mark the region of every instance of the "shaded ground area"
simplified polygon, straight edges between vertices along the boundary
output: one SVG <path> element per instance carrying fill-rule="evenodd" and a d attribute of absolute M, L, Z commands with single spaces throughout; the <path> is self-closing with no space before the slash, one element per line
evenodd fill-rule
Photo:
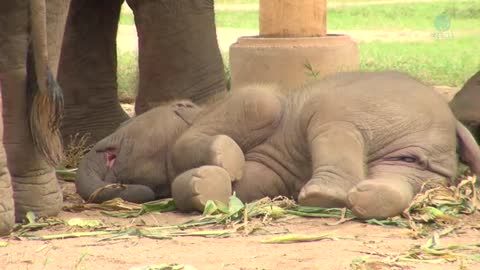
<path fill-rule="evenodd" d="M 436 40 L 432 36 L 432 32 L 424 31 L 391 31 L 379 30 L 359 31 L 355 30 L 329 29 L 329 33 L 336 33 L 347 34 L 354 40 L 358 42 L 385 41 L 395 42 L 430 41 L 434 42 Z M 236 42 L 239 37 L 246 36 L 254 36 L 258 35 L 258 30 L 254 29 L 217 28 L 217 35 L 220 48 L 222 52 L 228 52 L 230 45 Z M 117 40 L 120 51 L 137 51 L 138 47 L 137 42 L 137 35 L 135 26 L 129 25 L 120 25 Z M 455 33 L 456 37 L 468 36 L 474 34 L 480 34 L 480 30 L 473 30 L 469 31 L 458 31 Z"/>
<path fill-rule="evenodd" d="M 337 219 L 313 218 L 294 218 L 289 220 L 272 222 L 268 225 L 262 226 L 261 235 L 218 237 L 176 237 L 171 239 L 157 240 L 134 236 L 123 238 L 113 239 L 109 236 L 88 237 L 72 239 L 42 241 L 38 240 L 6 240 L 9 245 L 0 248 L 0 269 L 8 270 L 29 269 L 131 269 L 135 267 L 166 263 L 175 263 L 191 265 L 197 269 L 324 269 L 416 269 L 420 270 L 479 269 L 480 263 L 466 260 L 452 258 L 453 262 L 430 261 L 426 263 L 402 261 L 397 264 L 382 264 L 377 261 L 388 259 L 394 260 L 400 256 L 407 256 L 414 248 L 427 243 L 428 238 L 412 239 L 411 230 L 394 227 L 385 227 L 353 221 L 331 226 Z M 66 220 L 71 218 L 98 219 L 107 227 L 119 227 L 142 228 L 149 226 L 176 225 L 200 216 L 175 212 L 146 214 L 139 217 L 126 219 L 103 216 L 98 210 L 88 210 L 79 213 L 61 212 L 60 218 Z M 480 214 L 465 217 L 457 229 L 440 240 L 442 246 L 475 244 L 480 238 Z M 260 241 L 273 237 L 275 233 L 287 232 L 311 236 L 329 232 L 335 239 L 304 243 L 276 244 L 267 244 Z M 36 236 L 75 232 L 83 229 L 60 225 L 36 232 Z M 62 182 L 67 206 L 80 201 L 74 191 L 73 183 Z M 370 264 L 361 263 L 362 259 L 374 261 Z"/>

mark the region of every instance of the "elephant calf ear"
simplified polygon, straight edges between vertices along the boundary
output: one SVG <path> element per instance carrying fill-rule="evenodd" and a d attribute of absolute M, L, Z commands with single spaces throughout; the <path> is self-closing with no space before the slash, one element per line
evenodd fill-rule
<path fill-rule="evenodd" d="M 457 120 L 456 131 L 459 148 L 460 157 L 462 161 L 469 165 L 473 173 L 480 177 L 480 149 L 474 138 L 468 129 L 461 123 Z"/>
<path fill-rule="evenodd" d="M 175 113 L 176 114 L 185 121 L 188 125 L 192 125 L 194 120 L 198 115 L 202 108 L 198 106 L 192 102 L 187 100 L 182 100 L 173 103 L 172 106 Z"/>

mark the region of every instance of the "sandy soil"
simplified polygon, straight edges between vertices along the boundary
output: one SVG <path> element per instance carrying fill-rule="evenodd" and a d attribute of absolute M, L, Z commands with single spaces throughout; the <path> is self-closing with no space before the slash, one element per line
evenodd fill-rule
<path fill-rule="evenodd" d="M 382 227 L 353 221 L 334 226 L 325 225 L 336 221 L 332 219 L 317 219 L 297 218 L 288 221 L 272 223 L 264 229 L 273 232 L 287 231 L 291 233 L 311 235 L 333 231 L 338 240 L 326 240 L 315 242 L 288 244 L 266 244 L 260 242 L 272 235 L 240 236 L 221 238 L 189 237 L 178 237 L 166 240 L 157 240 L 134 237 L 116 240 L 105 240 L 106 236 L 44 241 L 32 240 L 0 239 L 8 242 L 8 247 L 0 247 L 0 269 L 7 270 L 34 269 L 130 269 L 136 267 L 167 263 L 187 264 L 198 269 L 306 269 L 317 269 L 332 270 L 355 269 L 350 266 L 355 259 L 368 257 L 373 261 L 406 254 L 412 246 L 425 244 L 427 239 L 413 239 L 407 229 Z M 147 214 L 137 218 L 123 219 L 104 216 L 97 211 L 90 210 L 78 213 L 62 212 L 59 217 L 65 220 L 75 217 L 87 219 L 100 219 L 106 227 L 119 226 L 141 227 L 148 226 L 175 225 L 197 217 L 199 215 L 177 213 Z M 480 214 L 465 217 L 463 228 L 441 239 L 441 245 L 460 245 L 472 244 L 480 240 Z M 378 265 L 369 269 L 414 269 L 421 270 L 480 269 L 480 262 L 461 261 L 440 264 L 408 263 L 402 268 Z M 78 201 L 79 197 L 74 192 L 73 183 L 62 182 L 67 205 Z M 62 225 L 36 232 L 37 235 L 58 234 L 77 230 Z M 460 263 L 465 267 L 460 269 Z"/>

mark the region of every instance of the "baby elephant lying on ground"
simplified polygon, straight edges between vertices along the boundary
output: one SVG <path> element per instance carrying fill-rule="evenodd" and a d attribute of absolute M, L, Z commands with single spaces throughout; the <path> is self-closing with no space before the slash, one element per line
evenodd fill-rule
<path fill-rule="evenodd" d="M 195 209 L 201 210 L 208 199 L 227 200 L 233 189 L 239 198 L 246 201 L 281 195 L 294 198 L 302 205 L 326 207 L 349 207 L 359 218 L 384 218 L 402 213 L 426 180 L 447 184 L 455 177 L 457 160 L 456 149 L 458 143 L 461 156 L 472 168 L 475 173 L 480 173 L 480 151 L 469 131 L 456 120 L 445 101 L 432 89 L 406 75 L 396 72 L 344 73 L 308 85 L 297 91 L 282 93 L 259 86 L 233 91 L 230 95 L 204 108 L 200 108 L 187 101 L 176 102 L 156 108 L 125 123 L 115 133 L 101 141 L 87 154 L 80 166 L 76 183 L 79 194 L 87 200 L 97 189 L 111 183 L 123 183 L 122 188 L 106 189 L 96 193 L 94 201 L 99 202 L 116 197 L 135 202 L 142 202 L 172 195 L 178 208 L 187 211 Z"/>

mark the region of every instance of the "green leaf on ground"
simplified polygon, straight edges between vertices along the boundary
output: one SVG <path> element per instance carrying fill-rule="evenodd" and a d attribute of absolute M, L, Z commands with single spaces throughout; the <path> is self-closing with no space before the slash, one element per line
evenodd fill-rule
<path fill-rule="evenodd" d="M 271 238 L 260 241 L 263 243 L 289 243 L 308 242 L 324 240 L 333 240 L 338 239 L 332 235 L 337 231 L 331 231 L 333 232 L 322 233 L 324 234 L 310 235 L 305 235 L 289 234 Z"/>
<path fill-rule="evenodd" d="M 103 223 L 99 220 L 89 220 L 78 218 L 73 218 L 67 221 L 67 225 L 72 226 L 94 228 L 102 227 Z"/>

